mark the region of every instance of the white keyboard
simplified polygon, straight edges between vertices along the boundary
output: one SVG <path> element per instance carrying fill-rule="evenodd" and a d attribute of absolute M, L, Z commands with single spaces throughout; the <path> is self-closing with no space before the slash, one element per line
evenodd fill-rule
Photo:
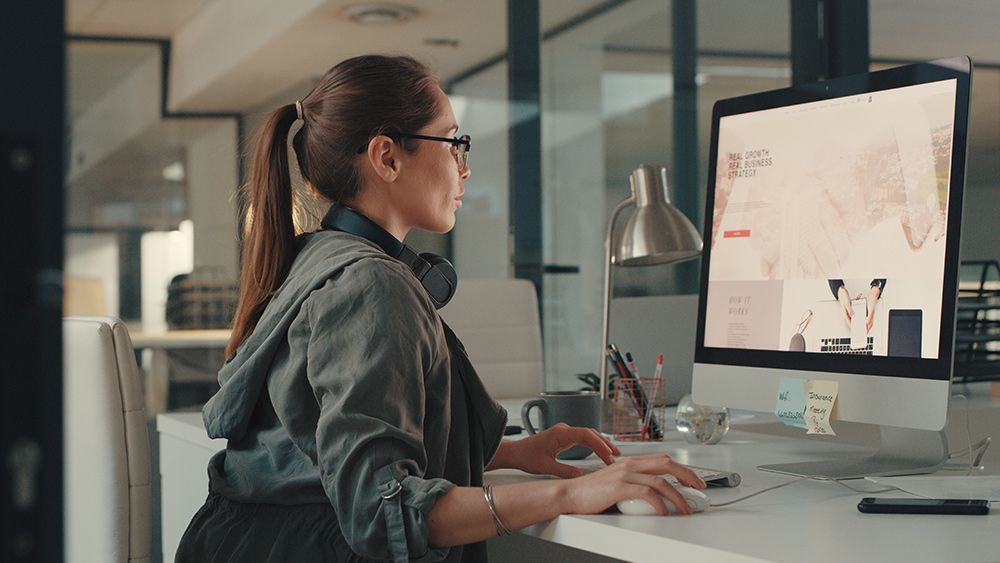
<path fill-rule="evenodd" d="M 687 465 L 697 476 L 710 485 L 729 487 L 735 487 L 739 485 L 741 481 L 739 473 Z M 585 475 L 599 470 L 607 466 L 601 459 L 595 459 L 572 464 L 580 469 Z M 662 476 L 669 481 L 676 483 L 676 479 L 671 474 Z"/>

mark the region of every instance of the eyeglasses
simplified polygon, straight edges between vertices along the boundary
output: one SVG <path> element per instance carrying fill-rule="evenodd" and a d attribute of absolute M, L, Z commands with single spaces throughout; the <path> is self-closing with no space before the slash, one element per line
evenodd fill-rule
<path fill-rule="evenodd" d="M 448 143 L 452 145 L 452 151 L 458 165 L 460 173 L 464 173 L 468 168 L 468 163 L 469 153 L 471 149 L 471 137 L 468 135 L 463 135 L 459 137 L 443 137 L 406 133 L 386 132 L 385 135 L 391 138 L 402 138 L 443 142 Z M 359 147 L 357 151 L 358 155 L 364 153 L 367 148 L 367 145 Z"/>

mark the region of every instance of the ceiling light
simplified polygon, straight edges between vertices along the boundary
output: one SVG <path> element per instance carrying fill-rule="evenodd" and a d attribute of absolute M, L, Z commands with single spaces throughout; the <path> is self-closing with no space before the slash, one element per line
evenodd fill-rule
<path fill-rule="evenodd" d="M 457 39 L 449 38 L 426 38 L 422 41 L 425 45 L 437 47 L 445 47 L 458 48 L 460 44 Z"/>
<path fill-rule="evenodd" d="M 162 176 L 164 180 L 175 182 L 183 182 L 185 178 L 185 172 L 183 162 L 177 161 L 163 168 L 162 172 Z"/>
<path fill-rule="evenodd" d="M 419 13 L 417 9 L 407 5 L 387 3 L 362 3 L 349 6 L 344 9 L 344 15 L 352 21 L 361 25 L 372 26 L 380 26 L 400 24 L 411 19 Z"/>

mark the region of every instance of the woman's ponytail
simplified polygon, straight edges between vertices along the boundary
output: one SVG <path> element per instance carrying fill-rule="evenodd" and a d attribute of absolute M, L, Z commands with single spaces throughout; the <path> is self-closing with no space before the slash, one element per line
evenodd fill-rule
<path fill-rule="evenodd" d="M 238 346 L 245 340 L 256 325 L 272 295 L 284 281 L 294 257 L 293 193 L 288 162 L 288 134 L 297 116 L 295 104 L 282 107 L 272 113 L 261 130 L 255 147 L 249 184 L 244 188 L 248 196 L 248 207 L 245 211 L 245 223 L 239 297 L 234 315 L 233 328 L 226 350 L 226 358 L 233 358 Z"/>
<path fill-rule="evenodd" d="M 437 94 L 440 90 L 436 79 L 426 67 L 412 58 L 401 56 L 366 55 L 345 60 L 331 68 L 299 103 L 286 105 L 272 113 L 261 131 L 254 152 L 250 180 L 244 190 L 248 191 L 240 291 L 231 336 L 226 349 L 227 358 L 232 358 L 238 348 L 254 329 L 270 299 L 285 280 L 295 256 L 295 232 L 293 191 L 289 173 L 288 134 L 297 117 L 304 121 L 292 142 L 304 186 L 326 203 L 348 202 L 362 190 L 359 147 L 365 147 L 372 137 L 388 131 L 417 131 L 432 121 L 440 110 Z"/>

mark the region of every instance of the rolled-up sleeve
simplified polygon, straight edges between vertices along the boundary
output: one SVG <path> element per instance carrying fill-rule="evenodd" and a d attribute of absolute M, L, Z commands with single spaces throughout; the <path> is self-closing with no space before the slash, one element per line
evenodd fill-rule
<path fill-rule="evenodd" d="M 307 301 L 311 333 L 306 371 L 321 410 L 316 438 L 318 462 L 324 488 L 335 509 L 346 541 L 357 554 L 370 559 L 437 561 L 447 557 L 448 549 L 434 549 L 429 546 L 426 516 L 437 499 L 455 485 L 443 478 L 427 478 L 428 455 L 424 443 L 426 375 L 449 369 L 447 352 L 433 309 L 410 273 L 382 260 L 366 260 L 358 263 L 314 292 Z"/>

